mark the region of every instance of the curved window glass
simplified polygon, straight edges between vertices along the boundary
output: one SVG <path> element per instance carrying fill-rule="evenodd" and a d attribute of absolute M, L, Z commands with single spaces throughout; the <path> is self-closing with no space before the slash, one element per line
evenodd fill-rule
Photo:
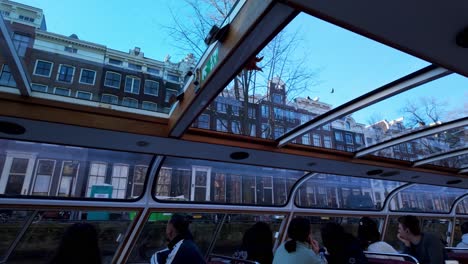
<path fill-rule="evenodd" d="M 2 261 L 6 261 L 7 255 L 8 250 L 13 246 L 12 243 L 13 243 L 28 219 L 29 219 L 34 211 L 14 210 L 6 208 L 0 208 L 0 228 L 2 235 L 2 239 L 0 239 L 0 262 L 3 263 Z"/>
<path fill-rule="evenodd" d="M 155 198 L 159 200 L 170 201 L 202 202 L 207 203 L 240 204 L 273 205 L 277 206 L 285 204 L 292 186 L 301 177 L 306 174 L 306 172 L 238 164 L 190 159 L 171 157 L 167 157 L 164 162 L 160 167 L 156 185 L 154 190 Z"/>
<path fill-rule="evenodd" d="M 131 199 L 139 197 L 143 191 L 148 168 L 152 159 L 152 155 L 95 149 L 78 147 L 0 139 L 0 196 L 24 196 L 82 198 Z"/>
<path fill-rule="evenodd" d="M 55 211 L 50 210 L 38 212 L 15 248 L 12 253 L 7 259 L 7 263 L 49 263 L 54 256 L 67 229 L 75 223 L 89 223 L 95 228 L 98 234 L 100 254 L 102 258 L 102 263 L 111 263 L 114 255 L 128 231 L 128 228 L 132 222 L 131 217 L 136 212 L 124 211 L 75 211 L 69 210 Z"/>
<path fill-rule="evenodd" d="M 458 205 L 456 209 L 456 213 L 459 214 L 468 214 L 468 196 L 464 198 L 463 199 Z"/>
<path fill-rule="evenodd" d="M 390 209 L 394 211 L 417 212 L 447 213 L 450 211 L 454 201 L 462 195 L 466 194 L 468 190 L 456 188 L 437 186 L 425 185 L 417 184 L 401 191 L 391 200 Z"/>
<path fill-rule="evenodd" d="M 404 184 L 403 182 L 389 181 L 356 177 L 343 176 L 317 173 L 310 179 L 303 183 L 296 194 L 295 201 L 296 205 L 300 207 L 315 208 L 344 209 L 377 210 L 381 209 L 388 194 L 396 188 Z"/>

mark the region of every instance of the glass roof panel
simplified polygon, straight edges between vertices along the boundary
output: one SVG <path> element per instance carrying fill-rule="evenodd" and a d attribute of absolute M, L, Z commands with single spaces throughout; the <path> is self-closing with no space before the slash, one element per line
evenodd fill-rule
<path fill-rule="evenodd" d="M 147 176 L 147 172 L 153 158 L 153 155 L 68 146 L 21 141 L 0 139 L 0 170 L 2 174 L 0 181 L 0 197 L 48 197 L 86 199 L 92 198 L 115 199 L 135 199 L 142 195 Z"/>
<path fill-rule="evenodd" d="M 194 127 L 263 138 L 274 139 L 311 119 L 355 98 L 415 71 L 429 65 L 427 62 L 305 14 L 300 14 L 281 31 L 227 86 L 194 123 Z"/>
<path fill-rule="evenodd" d="M 464 105 L 468 99 L 466 91 L 468 79 L 455 73 L 425 84 L 389 98 L 326 124 L 319 129 L 315 129 L 295 140 L 295 143 L 352 152 L 357 151 L 363 148 L 372 146 L 384 141 L 437 124 L 441 124 L 467 116 L 467 110 Z M 402 148 L 407 155 L 393 155 L 392 158 L 414 160 L 422 158 L 428 155 L 456 149 L 466 147 L 466 127 L 447 131 L 443 139 L 445 147 L 438 146 L 442 144 L 440 136 L 432 141 L 427 139 L 417 140 L 411 143 L 404 143 L 394 149 Z M 422 153 L 416 151 L 417 146 L 426 146 L 431 151 Z M 450 88 L 450 93 L 443 93 L 445 88 Z M 406 144 L 412 144 L 407 149 Z M 389 153 L 393 151 L 384 151 Z"/>
<path fill-rule="evenodd" d="M 295 200 L 296 205 L 300 207 L 315 208 L 340 209 L 371 210 L 381 210 L 387 196 L 392 191 L 405 183 L 401 182 L 355 177 L 334 175 L 317 173 L 313 177 L 302 184 L 296 195 Z"/>
<path fill-rule="evenodd" d="M 466 148 L 468 147 L 468 142 L 466 139 L 468 130 L 467 127 L 462 127 L 444 131 L 440 133 L 396 145 L 373 153 L 373 155 L 390 158 L 405 160 L 414 161 L 435 155 Z M 441 160 L 433 164 L 435 165 L 456 168 L 462 168 L 466 160 L 466 154 L 464 160 L 462 156 Z"/>
<path fill-rule="evenodd" d="M 457 198 L 468 193 L 468 190 L 456 188 L 416 184 L 401 191 L 391 200 L 390 209 L 394 211 L 415 212 L 440 213 L 449 213 L 454 202 Z"/>
<path fill-rule="evenodd" d="M 156 199 L 166 201 L 233 204 L 254 205 L 277 206 L 284 205 L 287 201 L 291 189 L 298 179 L 305 175 L 308 172 L 238 164 L 181 158 L 167 156 L 160 168 L 154 192 Z"/>
<path fill-rule="evenodd" d="M 109 13 L 107 4 L 86 0 L 69 12 L 69 7 L 58 1 L 50 1 L 18 0 L 18 2 L 8 1 L 0 3 L 0 10 L 8 29 L 10 37 L 27 74 L 32 89 L 31 96 L 40 98 L 93 107 L 110 109 L 144 115 L 167 118 L 176 96 L 181 90 L 187 79 L 187 74 L 194 66 L 206 48 L 203 39 L 211 28 L 212 22 L 207 20 L 201 26 L 197 41 L 193 35 L 186 42 L 193 41 L 196 46 L 192 47 L 174 39 L 191 27 L 192 20 L 185 18 L 197 16 L 195 8 L 184 1 L 161 3 L 148 1 L 144 4 L 145 8 L 136 8 L 142 5 L 122 5 L 113 7 L 114 12 Z M 15 86 L 5 65 L 12 65 L 13 61 L 0 57 L 0 81 L 1 91 L 11 92 L 9 88 Z M 203 4 L 198 7 L 200 22 L 216 7 Z M 122 24 L 122 14 L 133 17 Z M 222 21 L 223 16 L 212 16 L 218 22 Z M 160 16 L 154 16 L 154 9 L 159 9 Z M 227 14 L 234 1 L 225 7 Z M 92 4 L 93 9 L 86 8 Z M 109 30 L 116 27 L 120 30 Z M 176 27 L 183 26 L 183 30 Z M 0 47 L 3 51 L 7 47 Z"/>
<path fill-rule="evenodd" d="M 427 164 L 429 164 L 437 166 L 448 167 L 452 168 L 463 169 L 468 168 L 468 154 L 463 154 L 465 155 L 461 155 L 454 157 L 452 157 L 435 161 L 430 163 Z"/>

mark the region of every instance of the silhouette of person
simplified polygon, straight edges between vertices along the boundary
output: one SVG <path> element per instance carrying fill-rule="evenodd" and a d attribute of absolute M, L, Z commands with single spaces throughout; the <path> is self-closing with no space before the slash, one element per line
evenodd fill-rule
<path fill-rule="evenodd" d="M 101 264 L 102 262 L 98 242 L 98 234 L 94 226 L 88 223 L 75 223 L 68 228 L 65 232 L 55 255 L 50 263 L 51 264 L 81 264 L 85 263 L 92 264 Z"/>
<path fill-rule="evenodd" d="M 256 222 L 253 226 L 246 230 L 243 237 L 241 249 L 234 253 L 233 257 L 240 259 L 250 260 L 259 262 L 261 264 L 271 264 L 273 260 L 273 237 L 272 232 L 268 224 L 264 222 Z"/>

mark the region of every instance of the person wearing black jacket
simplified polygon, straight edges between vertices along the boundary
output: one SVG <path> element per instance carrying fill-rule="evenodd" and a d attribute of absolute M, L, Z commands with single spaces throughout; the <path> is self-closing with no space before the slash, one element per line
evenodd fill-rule
<path fill-rule="evenodd" d="M 329 253 L 325 255 L 327 260 L 329 264 L 367 264 L 368 262 L 366 257 L 364 254 L 359 241 L 354 236 L 350 234 L 345 232 L 343 228 L 340 224 L 333 222 L 329 222 L 324 225 L 321 230 L 322 241 L 327 251 Z"/>
<path fill-rule="evenodd" d="M 150 264 L 183 264 L 187 263 L 202 264 L 206 263 L 200 251 L 194 242 L 193 237 L 189 229 L 190 222 L 188 218 L 178 214 L 174 214 L 169 221 L 166 227 L 166 235 L 169 242 L 168 247 L 153 254 Z"/>

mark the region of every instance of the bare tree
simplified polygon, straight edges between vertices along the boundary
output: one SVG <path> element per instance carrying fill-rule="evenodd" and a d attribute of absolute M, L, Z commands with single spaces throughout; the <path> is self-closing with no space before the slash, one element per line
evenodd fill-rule
<path fill-rule="evenodd" d="M 318 70 L 310 70 L 307 65 L 306 56 L 298 56 L 294 54 L 301 40 L 297 31 L 293 33 L 282 31 L 257 55 L 257 68 L 245 68 L 234 78 L 221 94 L 221 96 L 233 99 L 241 104 L 235 107 L 240 122 L 231 124 L 230 128 L 232 132 L 247 135 L 251 134 L 254 128 L 251 119 L 251 113 L 248 106 L 271 98 L 267 94 L 269 81 L 275 78 L 285 83 L 285 90 L 288 100 L 292 100 L 296 96 L 316 84 Z M 203 40 L 213 25 L 219 25 L 224 21 L 236 0 L 185 0 L 186 4 L 191 8 L 193 16 L 189 17 L 182 17 L 173 11 L 171 24 L 165 26 L 177 47 L 185 51 L 194 53 L 199 59 L 206 48 Z M 274 115 L 271 109 L 268 127 L 266 133 L 267 137 L 272 137 L 272 125 L 275 121 Z M 228 130 L 229 123 L 221 121 L 224 129 Z M 213 115 L 217 116 L 217 111 L 213 111 Z"/>

